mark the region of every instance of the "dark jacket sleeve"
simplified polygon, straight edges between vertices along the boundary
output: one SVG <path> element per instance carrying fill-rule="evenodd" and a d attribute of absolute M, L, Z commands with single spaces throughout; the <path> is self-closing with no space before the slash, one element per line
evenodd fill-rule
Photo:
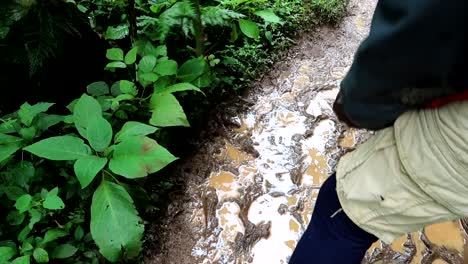
<path fill-rule="evenodd" d="M 398 116 L 412 107 L 402 101 L 402 94 L 405 89 L 412 88 L 423 89 L 437 87 L 444 87 L 450 84 L 458 69 L 461 61 L 466 59 L 466 29 L 467 24 L 464 15 L 467 11 L 465 0 L 380 0 L 377 5 L 371 26 L 370 34 L 357 51 L 352 67 L 341 84 L 341 98 L 345 114 L 354 125 L 361 128 L 378 129 L 392 125 Z"/>

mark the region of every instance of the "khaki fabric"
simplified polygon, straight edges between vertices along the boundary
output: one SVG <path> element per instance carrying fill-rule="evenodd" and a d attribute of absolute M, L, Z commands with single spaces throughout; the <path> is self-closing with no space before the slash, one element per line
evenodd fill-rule
<path fill-rule="evenodd" d="M 390 243 L 396 238 L 404 234 L 418 230 L 427 225 L 460 218 L 468 215 L 468 102 L 452 104 L 436 109 L 408 112 L 401 116 L 393 127 L 378 131 L 376 135 L 340 160 L 337 170 L 337 192 L 344 211 L 357 224 L 366 231 L 375 235 L 385 242 Z"/>

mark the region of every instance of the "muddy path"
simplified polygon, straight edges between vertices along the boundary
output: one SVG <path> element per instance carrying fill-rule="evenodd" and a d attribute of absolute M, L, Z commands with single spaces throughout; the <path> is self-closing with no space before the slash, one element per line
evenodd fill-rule
<path fill-rule="evenodd" d="M 200 146 L 198 153 L 185 160 L 176 173 L 176 178 L 184 184 L 184 190 L 174 195 L 173 200 L 168 209 L 168 216 L 164 223 L 153 227 L 149 239 L 164 241 L 155 249 L 148 248 L 144 263 L 149 264 L 199 264 L 239 264 L 243 263 L 266 264 L 286 263 L 302 233 L 309 223 L 315 200 L 322 183 L 333 170 L 340 156 L 368 138 L 372 133 L 347 128 L 338 122 L 331 107 L 337 93 L 340 81 L 348 70 L 357 47 L 367 34 L 376 0 L 351 0 L 348 7 L 348 14 L 338 27 L 322 27 L 299 41 L 297 46 L 291 50 L 287 59 L 274 65 L 269 73 L 262 78 L 239 103 L 226 104 L 215 127 L 207 129 L 214 132 Z M 428 227 L 420 232 L 403 237 L 391 245 L 374 244 L 363 263 L 460 263 L 465 239 L 461 226 L 457 221 Z"/>

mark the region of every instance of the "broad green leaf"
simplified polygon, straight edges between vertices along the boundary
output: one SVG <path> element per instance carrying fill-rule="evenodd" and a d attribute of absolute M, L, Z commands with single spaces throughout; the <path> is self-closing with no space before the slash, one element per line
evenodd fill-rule
<path fill-rule="evenodd" d="M 76 137 L 70 136 L 59 136 L 47 138 L 24 148 L 27 151 L 35 155 L 46 159 L 53 160 L 74 160 L 85 157 L 89 156 L 91 151 L 89 147 L 84 143 L 82 139 Z"/>
<path fill-rule="evenodd" d="M 11 119 L 9 120 L 0 120 L 0 133 L 11 133 L 16 132 L 15 126 L 17 122 L 17 120 L 15 119 Z"/>
<path fill-rule="evenodd" d="M 269 10 L 260 10 L 253 13 L 263 18 L 266 22 L 273 23 L 281 23 L 281 20 L 273 11 Z"/>
<path fill-rule="evenodd" d="M 30 104 L 26 103 L 24 103 L 20 108 L 18 112 L 18 115 L 22 123 L 26 125 L 26 126 L 30 126 L 31 125 L 34 118 L 40 113 L 46 112 L 52 105 L 55 105 L 52 103 L 38 103 L 34 105 L 31 106 Z"/>
<path fill-rule="evenodd" d="M 77 129 L 81 136 L 87 138 L 87 130 L 89 127 L 89 123 L 97 116 L 102 117 L 102 109 L 98 101 L 92 97 L 85 94 L 84 93 L 76 103 L 73 109 L 73 114 L 75 125 Z"/>
<path fill-rule="evenodd" d="M 108 181 L 103 181 L 93 195 L 91 209 L 91 234 L 101 253 L 108 261 L 115 262 L 119 260 L 123 249 L 130 258 L 137 256 L 141 249 L 142 244 L 141 240 L 144 232 L 144 226 L 134 206 L 133 201 L 130 196 L 122 186 Z"/>
<path fill-rule="evenodd" d="M 191 59 L 185 62 L 179 69 L 177 74 L 177 78 L 183 82 L 191 82 L 209 70 L 209 65 L 208 65 L 203 57 L 201 57 L 197 58 Z"/>
<path fill-rule="evenodd" d="M 89 185 L 93 180 L 98 173 L 103 169 L 107 162 L 108 159 L 95 156 L 91 156 L 83 158 L 77 160 L 74 165 L 74 171 L 82 188 L 83 189 Z"/>
<path fill-rule="evenodd" d="M 17 143 L 9 143 L 11 144 L 0 145 L 0 162 L 1 162 L 7 159 L 11 156 L 18 150 L 21 148 L 21 144 Z"/>
<path fill-rule="evenodd" d="M 22 244 L 20 251 L 20 254 L 23 255 L 30 255 L 34 249 L 34 248 L 31 243 L 30 243 L 26 241 Z"/>
<path fill-rule="evenodd" d="M 199 92 L 203 93 L 199 88 L 189 83 L 177 83 L 179 84 L 172 85 L 159 90 L 156 90 L 155 93 L 164 95 L 169 94 L 176 92 L 184 91 L 188 91 L 190 90 Z"/>
<path fill-rule="evenodd" d="M 209 87 L 215 78 L 208 72 L 197 78 L 193 83 L 194 85 L 200 88 L 202 88 Z"/>
<path fill-rule="evenodd" d="M 1 145 L 20 142 L 22 141 L 22 139 L 18 137 L 5 134 L 1 133 L 0 134 L 0 148 L 1 146 Z"/>
<path fill-rule="evenodd" d="M 257 39 L 259 38 L 260 30 L 258 26 L 255 22 L 249 20 L 239 19 L 239 26 L 243 34 L 250 38 Z"/>
<path fill-rule="evenodd" d="M 109 87 L 106 82 L 100 81 L 98 82 L 94 82 L 87 86 L 87 92 L 92 95 L 95 96 L 100 96 L 104 95 L 109 94 Z"/>
<path fill-rule="evenodd" d="M 7 196 L 9 200 L 15 201 L 20 197 L 25 194 L 24 190 L 16 186 L 3 186 L 5 187 L 0 187 Z"/>
<path fill-rule="evenodd" d="M 42 248 L 36 248 L 33 253 L 33 256 L 37 263 L 45 263 L 49 262 L 49 258 L 48 254 L 46 250 Z"/>
<path fill-rule="evenodd" d="M 158 62 L 155 68 L 154 67 L 154 72 L 162 76 L 166 76 L 173 75 L 177 74 L 177 69 L 178 65 L 176 61 L 172 60 L 165 60 L 167 61 L 162 61 Z"/>
<path fill-rule="evenodd" d="M 25 226 L 20 232 L 18 235 L 18 241 L 23 242 L 24 242 L 30 233 L 32 229 L 29 226 Z"/>
<path fill-rule="evenodd" d="M 159 75 L 155 73 L 151 72 L 147 73 L 142 73 L 138 75 L 140 80 L 152 83 L 153 82 L 157 81 L 159 79 Z"/>
<path fill-rule="evenodd" d="M 125 63 L 128 65 L 135 63 L 136 61 L 138 50 L 138 48 L 136 47 L 134 47 L 126 54 L 125 59 Z"/>
<path fill-rule="evenodd" d="M 67 236 L 68 234 L 67 232 L 61 229 L 55 228 L 53 229 L 51 229 L 47 230 L 47 231 L 42 242 L 44 244 L 55 240 L 61 237 Z"/>
<path fill-rule="evenodd" d="M 155 173 L 177 159 L 177 158 L 154 140 L 143 136 L 128 137 L 123 141 L 115 146 L 112 158 L 109 163 L 109 169 L 116 174 L 121 175 L 127 178 L 137 178 L 144 177 L 151 173 Z"/>
<path fill-rule="evenodd" d="M 115 27 L 109 26 L 105 34 L 105 38 L 114 40 L 121 39 L 125 38 L 129 33 L 129 27 L 128 23 L 126 23 Z"/>
<path fill-rule="evenodd" d="M 13 260 L 10 264 L 30 264 L 30 256 L 23 256 L 19 257 Z"/>
<path fill-rule="evenodd" d="M 122 49 L 118 48 L 110 48 L 112 49 L 108 49 L 106 53 L 106 57 L 110 60 L 120 61 L 124 60 L 124 54 Z"/>
<path fill-rule="evenodd" d="M 25 141 L 30 141 L 35 137 L 36 133 L 37 132 L 35 127 L 24 127 L 20 129 L 19 133 Z"/>
<path fill-rule="evenodd" d="M 24 213 L 25 212 L 31 208 L 32 196 L 28 194 L 25 194 L 21 196 L 16 200 L 15 207 L 20 213 Z"/>
<path fill-rule="evenodd" d="M 77 226 L 74 233 L 75 240 L 79 241 L 80 240 L 84 237 L 84 231 L 82 227 L 81 226 Z"/>
<path fill-rule="evenodd" d="M 157 58 L 153 55 L 146 55 L 140 60 L 139 65 L 139 70 L 143 71 L 144 72 L 152 72 L 156 64 L 157 60 Z"/>
<path fill-rule="evenodd" d="M 33 178 L 35 174 L 35 169 L 32 163 L 28 161 L 21 161 L 16 164 L 9 170 L 8 174 L 10 174 L 9 181 L 11 181 L 24 188 L 28 186 L 30 182 Z"/>
<path fill-rule="evenodd" d="M 119 83 L 119 87 L 121 92 L 127 94 L 131 94 L 131 95 L 135 96 L 139 93 L 138 92 L 134 83 L 126 80 L 121 80 Z"/>
<path fill-rule="evenodd" d="M 127 67 L 125 63 L 118 61 L 113 61 L 115 62 L 111 62 L 106 65 L 106 68 L 125 68 Z"/>
<path fill-rule="evenodd" d="M 23 213 L 21 214 L 16 210 L 12 211 L 10 211 L 7 216 L 6 219 L 8 223 L 8 224 L 13 225 L 21 225 L 25 218 L 25 214 Z"/>
<path fill-rule="evenodd" d="M 63 122 L 65 117 L 60 115 L 42 115 L 44 116 L 38 115 L 38 117 L 35 122 L 34 127 L 38 128 L 39 130 L 44 131 L 57 124 L 61 122 Z"/>
<path fill-rule="evenodd" d="M 157 47 L 156 48 L 153 54 L 154 56 L 161 57 L 167 56 L 167 46 L 165 45 L 161 45 Z"/>
<path fill-rule="evenodd" d="M 131 137 L 138 136 L 145 136 L 154 133 L 158 130 L 158 128 L 142 123 L 134 121 L 129 121 L 124 124 L 122 128 L 115 136 L 114 142 L 117 143 L 122 142 L 122 141 Z"/>
<path fill-rule="evenodd" d="M 14 247 L 13 247 L 4 246 L 0 247 L 0 263 L 8 263 L 6 262 L 12 258 L 12 257 L 16 255 L 17 251 Z"/>
<path fill-rule="evenodd" d="M 67 244 L 62 244 L 64 245 L 60 245 L 54 248 L 51 254 L 51 258 L 56 259 L 63 259 L 68 258 L 72 256 L 77 252 L 78 248 L 74 247 L 73 245 Z"/>
<path fill-rule="evenodd" d="M 44 214 L 40 211 L 34 208 L 29 210 L 30 220 L 29 224 L 28 225 L 30 229 L 33 229 L 34 225 L 40 221 L 44 216 Z"/>
<path fill-rule="evenodd" d="M 50 210 L 60 210 L 66 207 L 62 200 L 58 195 L 57 197 L 58 188 L 55 188 L 49 192 L 46 197 L 43 203 L 43 207 Z"/>
<path fill-rule="evenodd" d="M 108 147 L 112 139 L 112 129 L 111 125 L 107 120 L 100 116 L 96 116 L 92 118 L 91 117 L 88 128 L 86 129 L 87 135 L 86 133 L 86 138 L 90 144 L 93 149 L 99 152 L 101 152 Z"/>
<path fill-rule="evenodd" d="M 152 98 L 150 103 L 152 111 L 152 116 L 149 122 L 153 125 L 160 127 L 177 126 L 182 126 L 189 127 L 190 125 L 185 114 L 183 109 L 174 95 L 170 94 L 153 94 Z"/>

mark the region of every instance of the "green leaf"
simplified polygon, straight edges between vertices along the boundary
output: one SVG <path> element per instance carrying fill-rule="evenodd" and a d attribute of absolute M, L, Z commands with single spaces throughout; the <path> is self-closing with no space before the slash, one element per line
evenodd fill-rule
<path fill-rule="evenodd" d="M 77 252 L 78 248 L 74 247 L 73 245 L 67 244 L 62 244 L 64 245 L 60 245 L 54 248 L 51 254 L 51 258 L 56 259 L 64 259 L 68 258 L 72 256 Z"/>
<path fill-rule="evenodd" d="M 3 246 L 1 247 L 0 248 L 0 263 L 7 263 L 7 261 L 11 259 L 11 258 L 17 254 L 17 252 L 16 248 L 13 247 Z"/>
<path fill-rule="evenodd" d="M 11 156 L 18 150 L 21 148 L 21 144 L 19 143 L 9 143 L 11 144 L 0 145 L 0 162 L 1 162 L 7 159 Z"/>
<path fill-rule="evenodd" d="M 32 229 L 28 226 L 25 226 L 20 232 L 18 235 L 18 241 L 22 242 L 25 241 Z"/>
<path fill-rule="evenodd" d="M 122 186 L 104 180 L 94 193 L 91 208 L 91 233 L 95 242 L 98 246 L 101 253 L 106 259 L 112 262 L 118 261 L 122 253 L 121 250 L 125 250 L 129 258 L 137 256 L 141 249 L 142 244 L 141 240 L 144 232 L 144 226 L 134 206 L 133 201 L 130 196 Z"/>
<path fill-rule="evenodd" d="M 138 75 L 140 80 L 152 83 L 153 82 L 157 81 L 159 79 L 159 75 L 155 74 L 157 73 L 150 72 L 148 73 L 142 73 Z"/>
<path fill-rule="evenodd" d="M 98 82 L 94 82 L 87 86 L 87 92 L 92 95 L 95 96 L 100 96 L 104 95 L 109 94 L 109 87 L 106 82 L 100 81 Z"/>
<path fill-rule="evenodd" d="M 106 58 L 110 59 L 108 60 L 113 60 L 120 61 L 124 60 L 124 54 L 122 49 L 118 48 L 110 48 L 112 49 L 108 49 L 106 53 Z"/>
<path fill-rule="evenodd" d="M 209 70 L 209 65 L 208 65 L 203 57 L 198 57 L 200 58 L 191 59 L 185 62 L 179 69 L 177 74 L 177 78 L 183 82 L 191 82 L 198 78 L 198 77 L 202 75 Z"/>
<path fill-rule="evenodd" d="M 127 67 L 125 63 L 118 61 L 114 61 L 116 62 L 111 62 L 106 65 L 106 68 L 125 68 Z"/>
<path fill-rule="evenodd" d="M 69 234 L 65 231 L 57 228 L 53 229 L 51 229 L 47 230 L 47 231 L 42 242 L 44 244 L 48 243 L 57 239 L 61 237 L 67 236 Z"/>
<path fill-rule="evenodd" d="M 33 256 L 37 263 L 45 263 L 49 262 L 49 257 L 47 251 L 42 248 L 36 248 L 33 253 Z"/>
<path fill-rule="evenodd" d="M 153 54 L 151 54 L 158 57 L 162 57 L 167 56 L 167 46 L 165 45 L 161 45 L 157 47 L 155 48 L 157 49 L 155 49 Z"/>
<path fill-rule="evenodd" d="M 42 212 L 34 208 L 29 210 L 30 220 L 29 224 L 28 225 L 31 230 L 37 222 L 38 223 L 44 216 Z"/>
<path fill-rule="evenodd" d="M 158 62 L 154 70 L 156 73 L 162 76 L 166 76 L 173 75 L 177 74 L 177 69 L 178 65 L 176 61 L 172 60 L 165 60 L 167 61 L 162 61 Z"/>
<path fill-rule="evenodd" d="M 58 188 L 56 187 L 48 193 L 43 203 L 43 207 L 50 210 L 60 210 L 66 207 L 65 206 L 65 205 L 60 197 L 57 196 Z"/>
<path fill-rule="evenodd" d="M 34 250 L 34 248 L 31 243 L 30 243 L 26 241 L 24 242 L 23 242 L 20 248 L 20 253 L 18 254 L 23 255 L 31 255 L 33 250 Z M 32 237 L 30 238 L 31 242 L 32 242 Z"/>
<path fill-rule="evenodd" d="M 139 65 L 139 70 L 143 71 L 144 72 L 152 72 L 156 64 L 157 60 L 157 58 L 153 55 L 146 55 L 140 60 Z"/>
<path fill-rule="evenodd" d="M 77 129 L 81 136 L 87 138 L 87 130 L 91 121 L 97 117 L 102 117 L 102 109 L 98 101 L 92 97 L 85 94 L 84 93 L 76 103 L 73 109 L 73 114 L 75 125 Z"/>
<path fill-rule="evenodd" d="M 25 243 L 24 241 L 21 247 L 20 254 L 23 255 L 31 255 L 31 254 L 34 249 L 34 248 L 31 243 L 25 241 Z"/>
<path fill-rule="evenodd" d="M 112 129 L 111 125 L 107 120 L 100 116 L 95 116 L 89 120 L 88 128 L 86 130 L 87 133 L 85 138 L 87 139 L 93 149 L 99 152 L 104 151 L 109 145 L 112 139 Z"/>
<path fill-rule="evenodd" d="M 142 123 L 134 121 L 129 121 L 124 124 L 122 128 L 115 136 L 114 142 L 117 143 L 122 142 L 122 141 L 131 137 L 138 136 L 145 136 L 154 133 L 158 130 L 158 128 Z"/>
<path fill-rule="evenodd" d="M 138 92 L 134 83 L 126 80 L 121 80 L 119 83 L 119 87 L 121 92 L 127 94 L 131 94 L 131 95 L 135 96 L 139 93 Z"/>
<path fill-rule="evenodd" d="M 8 144 L 13 143 L 21 142 L 22 140 L 22 139 L 18 137 L 5 134 L 1 133 L 0 134 L 0 145 Z"/>
<path fill-rule="evenodd" d="M 196 91 L 202 93 L 203 93 L 199 88 L 189 83 L 177 83 L 179 84 L 172 85 L 159 90 L 156 90 L 155 93 L 158 94 L 164 95 L 169 94 L 176 92 L 185 91 L 190 91 L 188 90 Z"/>
<path fill-rule="evenodd" d="M 259 38 L 260 30 L 256 23 L 252 21 L 249 20 L 239 19 L 239 26 L 243 34 L 250 38 L 257 39 Z"/>
<path fill-rule="evenodd" d="M 10 211 L 6 218 L 7 222 L 11 225 L 19 225 L 23 222 L 25 218 L 25 214 L 24 213 L 20 214 L 18 211 L 14 210 L 15 211 Z"/>
<path fill-rule="evenodd" d="M 80 240 L 84 237 L 84 231 L 82 227 L 81 226 L 77 226 L 74 233 L 75 240 L 79 241 Z"/>
<path fill-rule="evenodd" d="M 24 213 L 25 212 L 31 208 L 32 196 L 28 194 L 25 194 L 21 196 L 16 200 L 15 207 L 20 213 Z"/>
<path fill-rule="evenodd" d="M 141 136 L 136 136 L 127 138 L 115 146 L 113 156 L 109 163 L 109 168 L 112 172 L 130 179 L 144 177 L 151 173 L 155 173 L 177 159 L 177 158 L 151 138 Z"/>
<path fill-rule="evenodd" d="M 6 187 L 2 187 L 2 188 L 4 192 L 7 196 L 9 200 L 15 201 L 20 197 L 25 194 L 24 190 L 16 186 L 4 186 Z"/>
<path fill-rule="evenodd" d="M 266 22 L 277 24 L 277 23 L 281 23 L 281 20 L 273 11 L 269 10 L 260 10 L 253 13 L 263 18 Z"/>
<path fill-rule="evenodd" d="M 125 63 L 128 65 L 135 63 L 136 61 L 138 50 L 138 48 L 136 47 L 134 47 L 126 54 L 125 59 Z"/>
<path fill-rule="evenodd" d="M 23 187 L 27 187 L 34 176 L 35 174 L 35 169 L 32 163 L 28 161 L 20 161 L 12 167 L 9 173 L 12 177 L 8 179 L 12 181 L 17 185 Z"/>
<path fill-rule="evenodd" d="M 89 147 L 84 143 L 82 139 L 76 137 L 70 136 L 58 136 L 56 137 L 51 137 L 40 141 L 24 148 L 27 151 L 35 155 L 46 159 L 53 160 L 74 160 L 85 157 L 89 156 L 91 151 Z"/>
<path fill-rule="evenodd" d="M 95 156 L 91 156 L 83 158 L 77 160 L 74 165 L 74 171 L 82 188 L 83 189 L 89 185 L 93 180 L 98 173 L 103 169 L 107 162 L 108 159 Z"/>
<path fill-rule="evenodd" d="M 170 94 L 153 94 L 150 103 L 152 111 L 152 116 L 149 122 L 153 125 L 160 127 L 176 126 L 180 126 L 189 127 L 190 125 L 185 114 L 183 109 L 174 95 Z"/>
<path fill-rule="evenodd" d="M 39 116 L 36 120 L 38 121 L 33 125 L 37 128 L 42 131 L 44 131 L 57 124 L 61 122 L 63 122 L 65 117 L 60 115 L 42 115 L 44 116 L 39 115 Z"/>
<path fill-rule="evenodd" d="M 20 257 L 19 257 L 15 259 L 10 263 L 12 264 L 30 264 L 30 256 L 22 256 Z"/>
<path fill-rule="evenodd" d="M 34 118 L 40 113 L 46 112 L 52 105 L 55 105 L 52 103 L 38 103 L 34 105 L 31 106 L 30 104 L 26 103 L 24 103 L 20 108 L 19 112 L 18 110 L 18 115 L 21 121 L 24 125 L 29 126 L 31 125 Z"/>
<path fill-rule="evenodd" d="M 25 141 L 30 141 L 35 137 L 36 133 L 37 132 L 35 127 L 24 127 L 20 129 L 19 133 Z"/>
<path fill-rule="evenodd" d="M 126 23 L 115 27 L 109 26 L 105 34 L 105 38 L 114 40 L 121 39 L 125 38 L 129 33 L 129 25 Z"/>

